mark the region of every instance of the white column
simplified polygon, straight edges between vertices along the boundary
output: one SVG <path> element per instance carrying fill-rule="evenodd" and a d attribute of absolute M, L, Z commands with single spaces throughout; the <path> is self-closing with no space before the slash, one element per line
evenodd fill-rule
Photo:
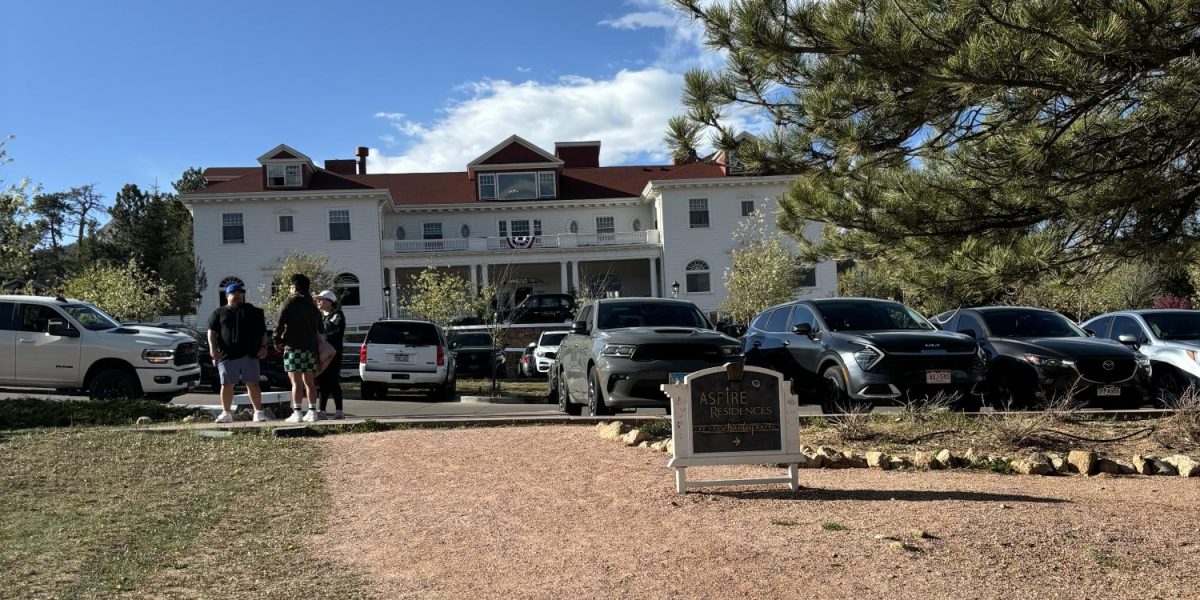
<path fill-rule="evenodd" d="M 567 293 L 568 289 L 567 270 L 566 261 L 560 261 L 560 285 L 561 293 Z"/>
<path fill-rule="evenodd" d="M 582 286 L 579 279 L 579 271 L 578 260 L 574 260 L 576 261 L 572 261 L 572 280 L 577 291 L 577 295 L 582 289 Z"/>
<path fill-rule="evenodd" d="M 470 281 L 471 285 L 472 295 L 475 293 L 479 286 L 478 281 L 478 266 L 474 264 L 469 265 L 470 273 Z"/>
<path fill-rule="evenodd" d="M 651 258 L 649 261 L 650 287 L 650 297 L 659 297 L 657 267 L 658 258 Z"/>
<path fill-rule="evenodd" d="M 488 265 L 484 264 L 480 266 L 482 277 L 482 285 L 486 287 L 489 285 L 489 280 Z"/>

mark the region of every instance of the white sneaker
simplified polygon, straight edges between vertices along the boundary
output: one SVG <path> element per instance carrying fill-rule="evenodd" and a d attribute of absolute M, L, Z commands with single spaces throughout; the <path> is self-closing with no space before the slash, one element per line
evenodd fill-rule
<path fill-rule="evenodd" d="M 342 410 L 336 410 L 332 418 L 334 420 L 342 420 L 345 418 Z"/>
<path fill-rule="evenodd" d="M 268 416 L 264 410 L 258 410 L 253 413 L 252 421 L 257 422 L 265 422 L 272 420 Z"/>
<path fill-rule="evenodd" d="M 304 422 L 315 422 L 321 420 L 316 410 L 309 410 L 304 416 L 302 420 Z"/>
<path fill-rule="evenodd" d="M 298 409 L 294 409 L 290 415 L 285 419 L 285 422 L 292 423 L 298 423 L 302 421 L 302 411 Z"/>
<path fill-rule="evenodd" d="M 216 418 L 214 422 L 217 423 L 230 423 L 234 422 L 233 415 L 228 411 L 222 411 Z"/>

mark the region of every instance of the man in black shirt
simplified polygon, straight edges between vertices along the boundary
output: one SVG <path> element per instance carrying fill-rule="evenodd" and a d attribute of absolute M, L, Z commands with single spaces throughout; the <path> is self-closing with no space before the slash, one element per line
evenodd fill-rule
<path fill-rule="evenodd" d="M 285 420 L 289 422 L 312 421 L 319 420 L 315 374 L 318 362 L 319 340 L 323 317 L 312 300 L 310 289 L 311 283 L 306 275 L 298 273 L 291 276 L 291 296 L 284 302 L 277 317 L 274 332 L 275 346 L 284 352 L 284 366 L 292 386 L 292 414 Z M 301 416 L 301 400 L 307 397 L 308 413 Z"/>
<path fill-rule="evenodd" d="M 261 397 L 259 360 L 267 356 L 267 340 L 264 311 L 245 301 L 245 289 L 241 284 L 235 283 L 226 287 L 227 304 L 215 310 L 208 321 L 208 338 L 211 357 L 219 372 L 221 387 L 220 397 L 223 410 L 216 419 L 217 424 L 233 422 L 232 402 L 235 383 L 240 382 L 245 384 L 254 408 L 253 421 L 264 421 L 269 420 L 262 408 Z"/>

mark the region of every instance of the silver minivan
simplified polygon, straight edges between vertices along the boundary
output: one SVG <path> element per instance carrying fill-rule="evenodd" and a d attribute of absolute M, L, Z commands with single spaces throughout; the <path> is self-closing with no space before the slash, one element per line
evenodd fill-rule
<path fill-rule="evenodd" d="M 447 345 L 446 337 L 439 326 L 430 321 L 410 319 L 378 320 L 370 328 L 360 349 L 359 362 L 359 373 L 361 380 L 361 394 L 363 399 L 385 399 L 390 389 L 427 389 L 432 400 L 452 400 L 456 397 L 455 384 L 455 360 Z"/>

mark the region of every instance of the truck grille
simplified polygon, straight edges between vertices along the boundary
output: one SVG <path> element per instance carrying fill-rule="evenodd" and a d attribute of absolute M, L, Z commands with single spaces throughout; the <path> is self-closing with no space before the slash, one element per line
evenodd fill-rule
<path fill-rule="evenodd" d="M 1135 359 L 1119 358 L 1110 359 L 1081 359 L 1076 362 L 1077 369 L 1082 377 L 1089 381 L 1099 383 L 1114 383 L 1127 380 L 1134 375 L 1137 365 Z"/>
<path fill-rule="evenodd" d="M 655 343 L 639 345 L 630 359 L 637 361 L 669 360 L 676 361 L 703 361 L 715 363 L 723 362 L 719 346 L 711 344 Z"/>
<path fill-rule="evenodd" d="M 174 363 L 177 366 L 184 366 L 197 364 L 198 360 L 198 344 L 195 342 L 185 342 L 177 346 L 175 350 Z"/>

